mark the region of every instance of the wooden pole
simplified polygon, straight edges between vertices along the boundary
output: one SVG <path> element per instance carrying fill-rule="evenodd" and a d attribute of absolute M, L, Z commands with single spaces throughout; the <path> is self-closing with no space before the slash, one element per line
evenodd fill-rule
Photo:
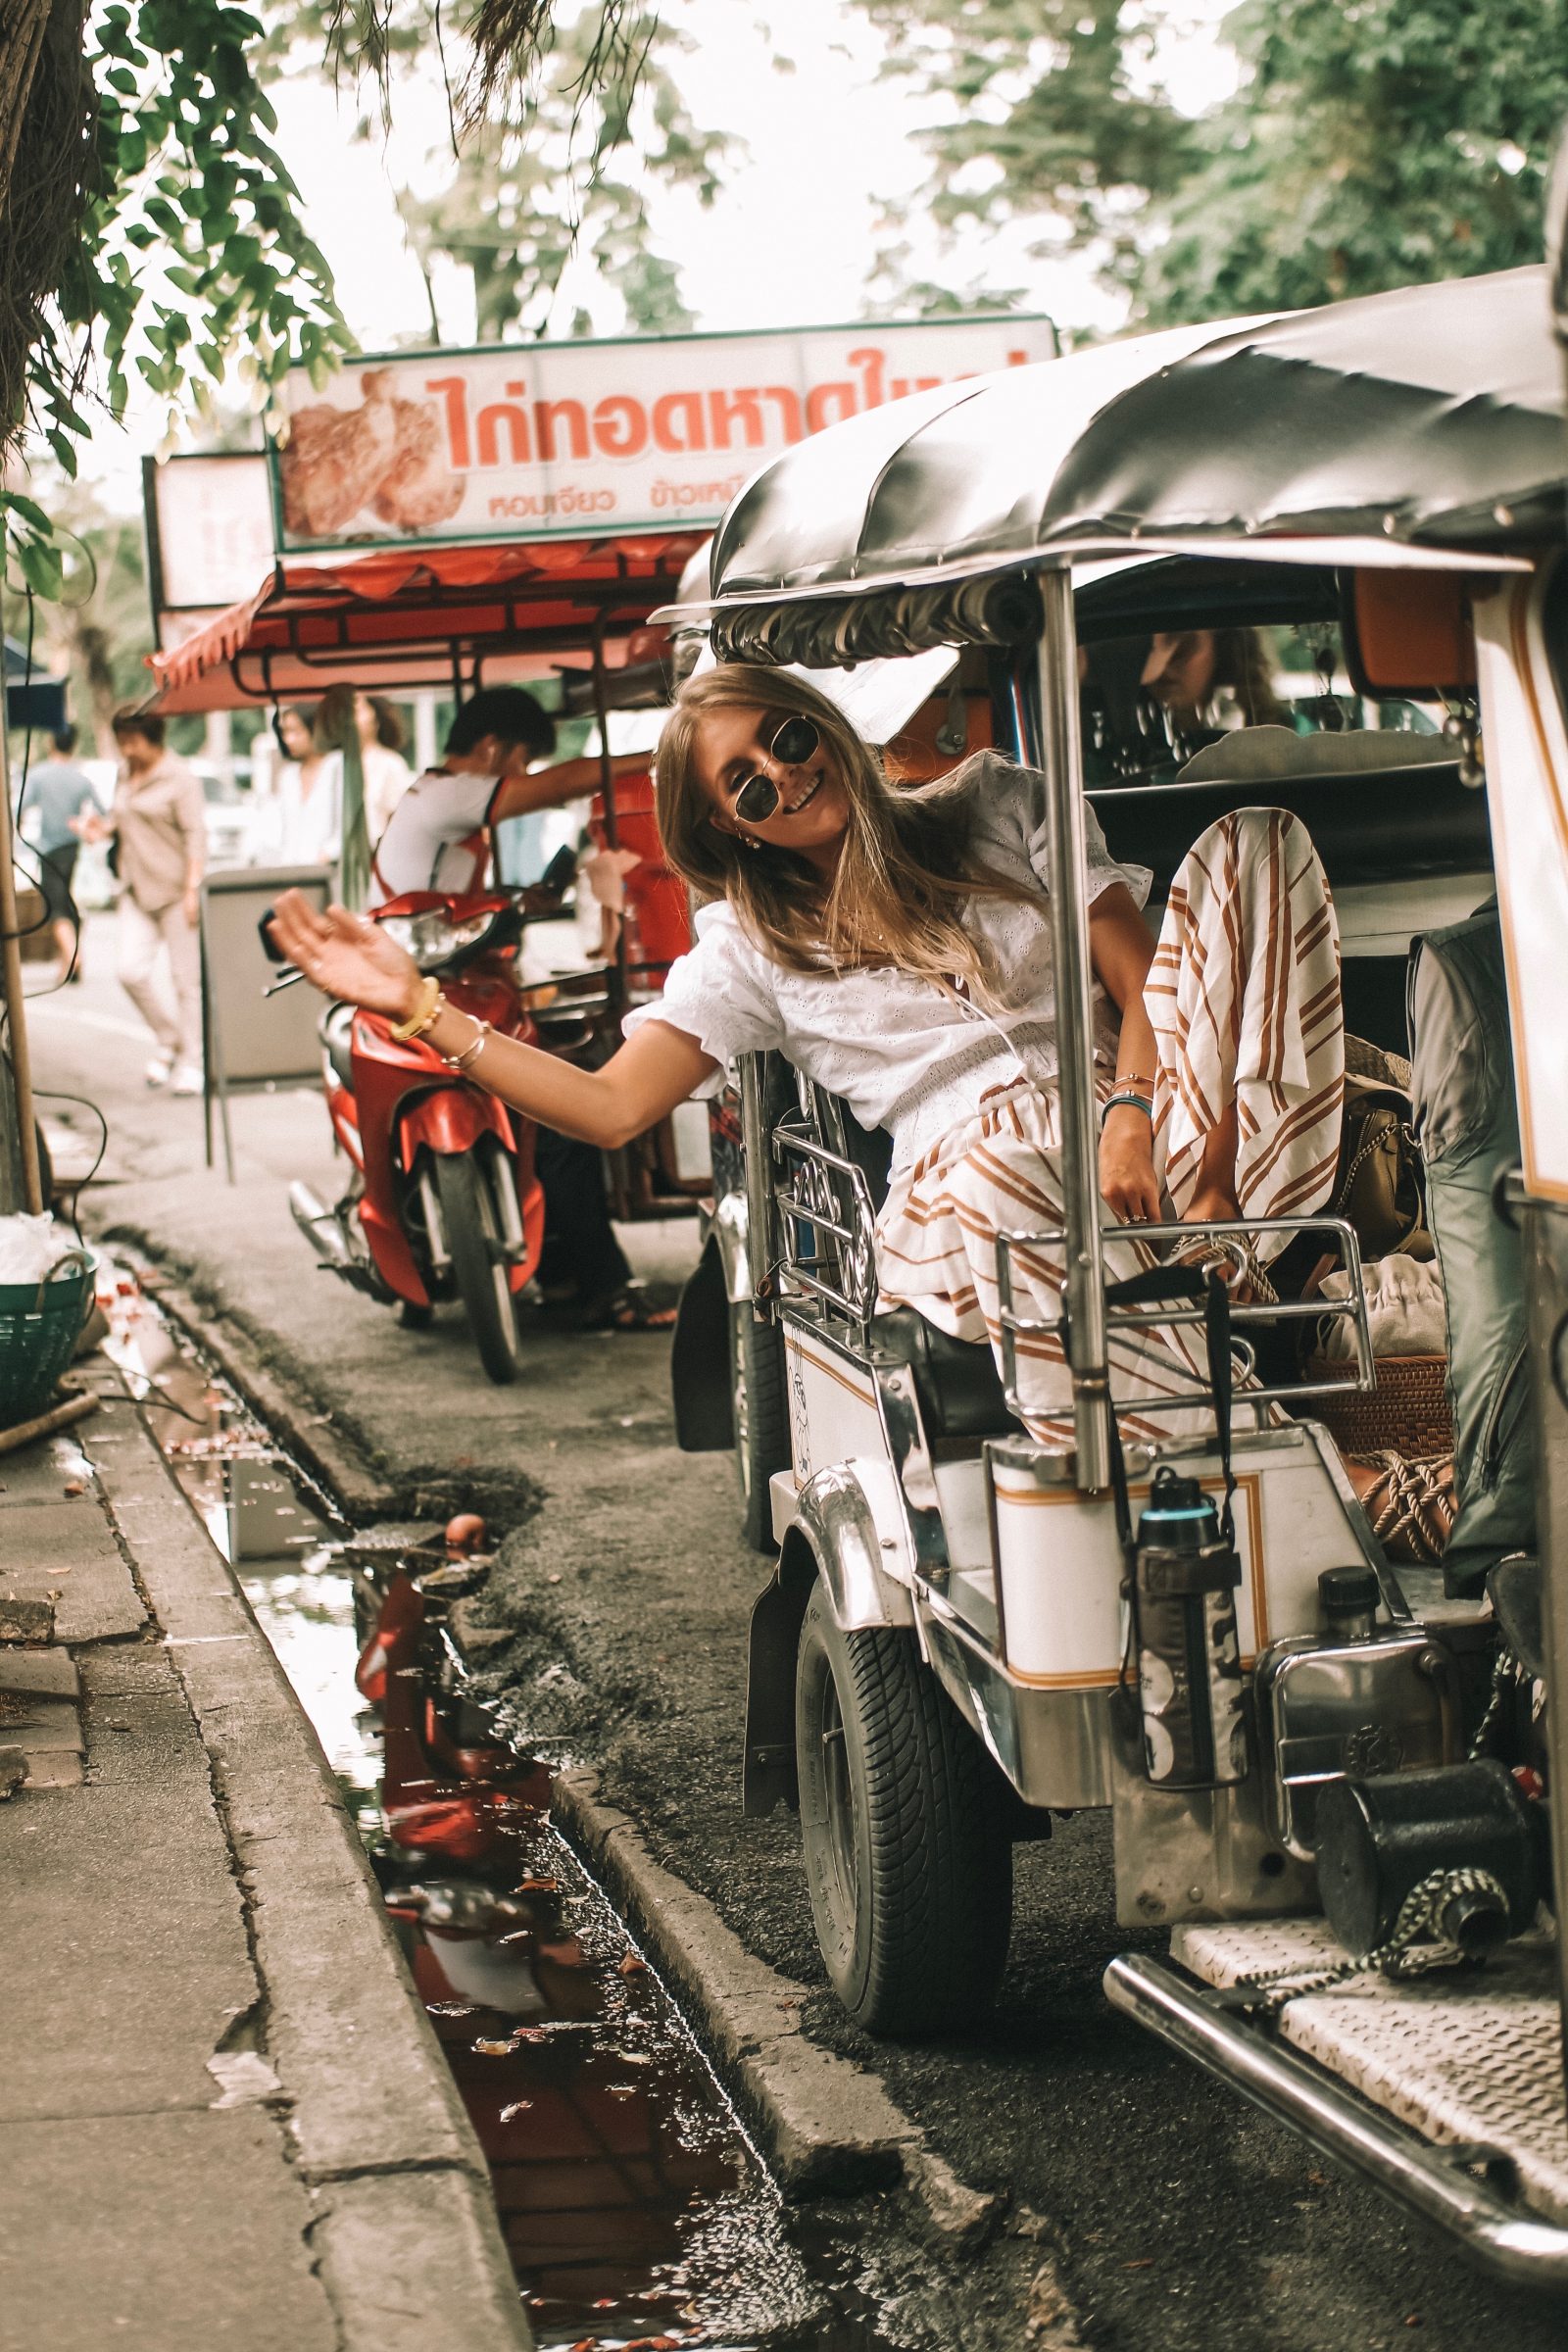
<path fill-rule="evenodd" d="M 34 1119 L 29 1049 L 25 1017 L 15 881 L 14 841 L 8 747 L 8 710 L 5 685 L 0 677 L 0 992 L 6 1014 L 23 1187 L 23 1207 L 31 1213 L 40 1213 L 44 1206 Z"/>

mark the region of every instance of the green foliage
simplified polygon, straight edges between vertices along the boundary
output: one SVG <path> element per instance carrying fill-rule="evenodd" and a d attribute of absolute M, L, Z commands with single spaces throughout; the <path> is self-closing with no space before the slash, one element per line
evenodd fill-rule
<path fill-rule="evenodd" d="M 895 66 L 939 105 L 928 200 L 938 220 L 998 222 L 1032 214 L 1053 223 L 1054 243 L 1088 250 L 1150 323 L 1309 304 L 1433 277 L 1475 273 L 1540 258 L 1547 160 L 1568 108 L 1568 0 L 1243 0 L 1224 24 L 1241 71 L 1235 91 L 1189 119 L 1160 94 L 1155 13 L 1133 0 L 859 0 L 890 34 Z"/>
<path fill-rule="evenodd" d="M 1 85 L 0 155 L 18 123 L 50 155 L 93 115 L 84 173 L 64 161 L 80 234 L 54 242 L 9 307 L 19 384 L 25 328 L 25 391 L 14 414 L 0 413 L 0 452 L 31 426 L 69 481 L 95 404 L 119 418 L 137 377 L 167 404 L 172 422 L 211 407 L 220 386 L 236 374 L 258 409 L 290 367 L 304 366 L 318 384 L 356 343 L 335 302 L 329 266 L 302 224 L 298 192 L 271 140 L 277 123 L 263 83 L 308 41 L 313 72 L 373 77 L 388 104 L 394 60 L 421 46 L 446 59 L 437 0 L 298 0 L 268 26 L 230 0 L 89 0 L 84 40 L 90 103 L 83 108 L 79 0 L 33 0 L 54 15 L 42 71 Z M 410 224 L 426 242 L 471 259 L 488 334 L 515 321 L 542 288 L 553 292 L 580 223 L 593 227 L 605 267 L 640 325 L 684 322 L 673 268 L 648 248 L 640 196 L 605 175 L 610 157 L 640 144 L 653 171 L 711 198 L 722 141 L 695 129 L 657 55 L 678 41 L 633 0 L 596 0 L 554 44 L 554 0 L 473 0 L 456 25 L 464 81 L 453 102 L 475 134 L 447 196 Z M 0 532 L 13 584 L 43 600 L 66 591 L 68 559 L 41 505 L 23 494 L 0 492 Z M 15 190 L 0 183 L 0 241 L 14 225 Z M 575 132 L 593 117 L 587 161 L 574 158 Z"/>
<path fill-rule="evenodd" d="M 117 706 L 145 698 L 149 682 L 144 659 L 152 644 L 142 530 L 138 519 L 126 516 L 102 517 L 100 498 L 79 489 L 67 489 L 51 508 L 64 561 L 60 601 L 38 609 L 37 622 L 49 666 L 71 676 L 70 707 L 78 723 L 86 719 L 99 755 L 114 756 L 109 722 Z"/>
<path fill-rule="evenodd" d="M 1329 9 L 1312 0 L 1246 0 L 1227 22 L 1244 69 L 1237 94 L 1200 124 L 1201 159 L 1156 218 L 1161 236 L 1128 274 L 1143 313 L 1154 320 L 1303 305 L 1406 283 L 1512 267 L 1541 259 L 1546 169 L 1568 108 L 1568 4 L 1552 0 L 1356 0 Z"/>
<path fill-rule="evenodd" d="M 888 35 L 891 69 L 939 101 L 944 114 L 927 138 L 935 166 L 928 199 L 938 222 L 994 221 L 1019 213 L 1050 212 L 1080 243 L 1102 237 L 1119 196 L 1163 194 L 1177 187 L 1191 161 L 1191 124 L 1149 85 L 1154 36 L 1150 11 L 1135 0 L 859 0 L 866 13 Z"/>
<path fill-rule="evenodd" d="M 694 322 L 679 291 L 678 270 L 651 245 L 644 189 L 620 174 L 632 157 L 647 179 L 694 191 L 705 206 L 712 203 L 731 139 L 696 125 L 679 92 L 670 63 L 692 44 L 674 24 L 649 10 L 615 11 L 615 38 L 610 39 L 607 0 L 592 0 L 574 19 L 559 25 L 527 86 L 493 91 L 485 119 L 467 123 L 452 178 L 434 199 L 401 198 L 401 210 L 429 286 L 433 257 L 447 255 L 471 272 L 480 341 L 546 330 L 564 270 L 580 243 L 593 252 L 601 276 L 621 294 L 632 326 L 648 333 L 679 331 Z"/>
<path fill-rule="evenodd" d="M 97 95 L 97 119 L 80 235 L 66 248 L 64 267 L 28 360 L 27 419 L 68 478 L 75 475 L 77 447 L 89 429 L 89 353 L 101 379 L 94 397 L 118 418 L 137 375 L 168 405 L 172 418 L 211 394 L 232 360 L 260 402 L 291 364 L 304 364 L 319 378 L 354 343 L 333 297 L 327 263 L 301 224 L 297 190 L 270 140 L 276 121 L 256 74 L 262 28 L 255 17 L 223 0 L 107 0 L 87 20 L 87 63 Z M 38 596 L 60 595 L 63 559 L 37 503 L 12 494 L 0 502 L 16 573 Z M 21 416 L 0 419 L 7 440 L 24 426 Z"/>

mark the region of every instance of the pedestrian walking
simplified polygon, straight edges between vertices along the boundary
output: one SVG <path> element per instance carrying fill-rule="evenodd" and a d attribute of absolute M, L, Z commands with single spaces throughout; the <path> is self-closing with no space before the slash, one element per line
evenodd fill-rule
<path fill-rule="evenodd" d="M 91 778 L 72 760 L 78 742 L 77 728 L 68 724 L 53 733 L 53 754 L 31 765 L 25 780 L 24 809 L 36 817 L 35 845 L 40 858 L 40 883 L 60 958 L 57 986 L 80 979 L 78 915 L 74 896 L 74 869 L 83 835 L 83 820 L 99 808 Z"/>
<path fill-rule="evenodd" d="M 112 863 L 121 886 L 119 905 L 119 974 L 122 984 L 153 1033 L 157 1049 L 144 1073 L 150 1087 L 170 1085 L 176 1096 L 202 1093 L 202 1019 L 199 932 L 200 889 L 205 863 L 205 801 L 200 781 L 188 764 L 165 748 L 165 720 L 157 714 L 122 710 L 112 723 L 122 761 L 109 817 L 90 820 L 86 838 L 115 837 Z"/>

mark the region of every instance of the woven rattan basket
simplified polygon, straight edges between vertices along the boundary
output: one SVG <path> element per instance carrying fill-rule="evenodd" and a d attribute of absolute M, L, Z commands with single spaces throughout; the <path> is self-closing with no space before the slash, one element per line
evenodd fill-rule
<path fill-rule="evenodd" d="M 1412 1461 L 1451 1454 L 1453 1443 L 1452 1423 L 1446 1389 L 1446 1358 L 1441 1355 L 1382 1356 L 1376 1359 L 1376 1391 L 1303 1398 L 1300 1411 L 1324 1424 L 1343 1453 L 1390 1449 Z M 1353 1381 L 1355 1366 L 1315 1356 L 1308 1360 L 1305 1376 L 1312 1381 Z"/>

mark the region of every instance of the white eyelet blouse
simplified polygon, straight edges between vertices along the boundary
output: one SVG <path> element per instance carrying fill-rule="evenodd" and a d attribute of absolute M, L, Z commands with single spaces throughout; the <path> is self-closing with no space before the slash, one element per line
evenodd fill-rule
<path fill-rule="evenodd" d="M 1050 884 L 1045 835 L 1045 784 L 1043 776 L 990 752 L 973 761 L 977 815 L 970 838 L 973 855 L 993 872 L 1038 888 L 1038 904 L 975 897 L 963 916 L 965 927 L 985 941 L 1007 1009 L 995 1017 L 916 977 L 889 968 L 801 974 L 780 966 L 750 941 L 727 903 L 718 903 L 698 913 L 696 945 L 670 968 L 662 998 L 629 1011 L 622 1023 L 627 1037 L 648 1020 L 661 1021 L 692 1037 L 722 1066 L 747 1052 L 777 1048 L 792 1065 L 846 1101 L 862 1126 L 887 1128 L 894 1137 L 893 1172 L 902 1172 L 953 1128 L 973 1116 L 982 1093 L 1024 1076 L 1049 1085 L 1058 1067 L 1050 931 L 1045 903 Z M 1148 869 L 1122 866 L 1111 858 L 1093 810 L 1086 808 L 1088 896 L 1091 903 L 1112 884 L 1122 883 L 1142 906 L 1152 879 Z M 1114 1054 L 1116 1014 L 1097 981 L 1094 992 L 1097 1039 Z M 716 1073 L 697 1092 L 714 1094 L 722 1081 Z"/>

